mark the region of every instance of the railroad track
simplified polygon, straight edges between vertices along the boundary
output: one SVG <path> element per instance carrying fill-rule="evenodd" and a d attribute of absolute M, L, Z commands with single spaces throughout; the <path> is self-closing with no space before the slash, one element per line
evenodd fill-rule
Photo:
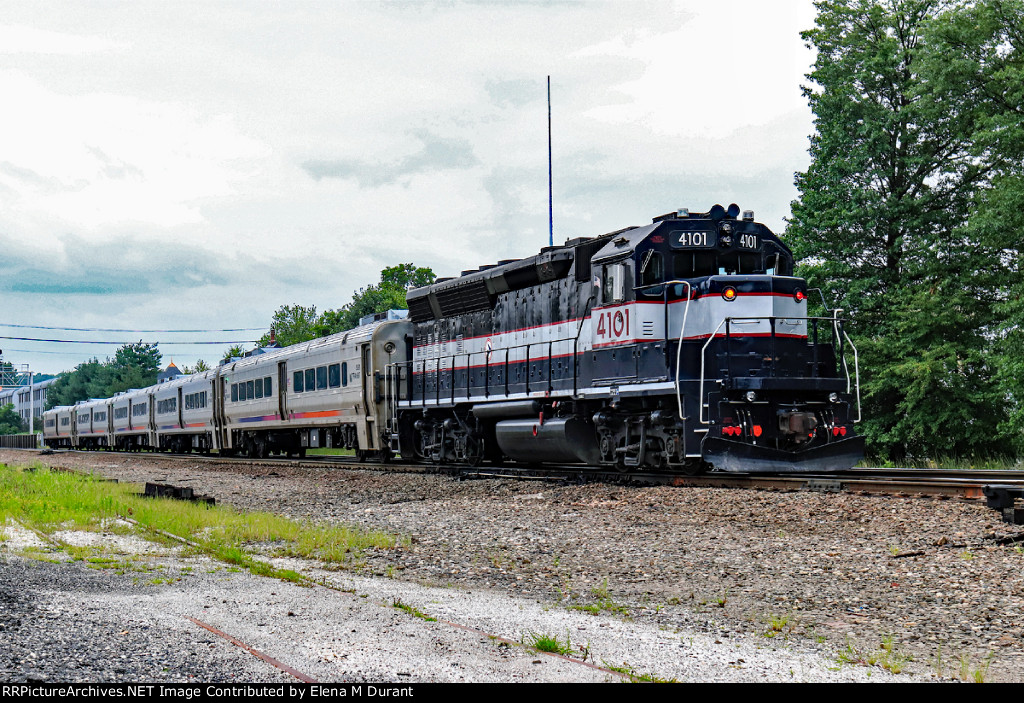
<path fill-rule="evenodd" d="M 827 474 L 762 474 L 714 473 L 692 476 L 662 472 L 624 472 L 583 469 L 577 466 L 526 466 L 514 465 L 469 467 L 465 466 L 367 462 L 351 456 L 324 456 L 295 459 L 274 457 L 259 459 L 210 455 L 131 452 L 113 454 L 130 456 L 145 460 L 172 460 L 227 465 L 241 464 L 250 466 L 358 470 L 411 473 L 440 473 L 464 480 L 503 478 L 561 483 L 605 482 L 618 484 L 737 488 L 790 491 L 842 492 L 879 495 L 928 496 L 942 499 L 989 500 L 990 507 L 1004 511 L 1004 519 L 1015 524 L 1024 524 L 1024 509 L 1014 507 L 1014 498 L 1024 498 L 1024 471 L 859 468 Z M 992 499 L 993 486 L 1006 487 L 1000 499 Z M 97 453 L 63 449 L 55 454 L 81 453 L 95 457 Z"/>

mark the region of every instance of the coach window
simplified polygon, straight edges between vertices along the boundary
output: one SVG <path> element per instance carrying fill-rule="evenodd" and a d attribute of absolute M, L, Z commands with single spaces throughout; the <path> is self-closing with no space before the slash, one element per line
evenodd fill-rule
<path fill-rule="evenodd" d="M 231 384 L 231 402 L 238 402 L 238 384 Z"/>
<path fill-rule="evenodd" d="M 316 386 L 315 379 L 315 368 L 305 369 L 305 386 L 307 391 L 311 391 L 315 390 Z"/>
<path fill-rule="evenodd" d="M 336 388 L 340 387 L 341 383 L 340 377 L 341 373 L 339 364 L 332 364 L 328 366 L 328 384 L 330 388 Z"/>
<path fill-rule="evenodd" d="M 328 388 L 328 381 L 327 366 L 320 366 L 316 368 L 316 386 L 317 390 L 322 390 Z"/>
<path fill-rule="evenodd" d="M 264 392 L 264 397 L 272 397 L 272 377 L 268 377 L 263 378 Z"/>
<path fill-rule="evenodd" d="M 255 383 L 255 399 L 262 399 L 263 395 L 263 386 L 262 379 L 257 379 Z"/>
<path fill-rule="evenodd" d="M 341 382 L 342 386 L 348 386 L 348 369 L 347 362 L 343 362 L 341 365 Z"/>
<path fill-rule="evenodd" d="M 246 393 L 247 399 L 250 400 L 255 397 L 254 392 L 254 382 L 251 380 L 246 383 L 247 388 Z"/>
<path fill-rule="evenodd" d="M 301 393 L 304 391 L 303 380 L 303 371 L 295 371 L 293 374 L 293 392 L 297 393 Z"/>

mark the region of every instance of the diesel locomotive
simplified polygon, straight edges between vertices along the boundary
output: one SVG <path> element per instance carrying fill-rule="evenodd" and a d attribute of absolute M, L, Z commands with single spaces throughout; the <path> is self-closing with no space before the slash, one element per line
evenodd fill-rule
<path fill-rule="evenodd" d="M 863 457 L 863 440 L 853 429 L 860 416 L 856 353 L 836 311 L 809 317 L 806 281 L 793 276 L 793 253 L 748 211 L 716 205 L 705 213 L 676 212 L 654 218 L 651 224 L 566 242 L 524 259 L 502 261 L 407 292 L 408 317 L 393 312 L 344 333 L 222 364 L 213 371 L 44 413 L 44 440 L 52 446 L 242 453 L 256 458 L 274 453 L 300 455 L 309 447 L 349 447 L 363 457 L 473 466 L 480 463 L 571 464 L 625 471 L 701 472 L 710 468 L 734 472 L 830 471 L 849 468 Z"/>
<path fill-rule="evenodd" d="M 793 255 L 787 246 L 748 211 L 716 205 L 706 213 L 676 212 L 655 218 L 651 224 L 545 248 L 536 256 L 482 267 L 407 293 L 413 342 L 409 360 L 386 368 L 384 397 L 387 402 L 393 452 L 426 461 L 474 464 L 484 460 L 535 463 L 578 463 L 628 470 L 667 470 L 695 473 L 710 467 L 726 471 L 824 471 L 851 468 L 863 455 L 863 438 L 855 435 L 853 425 L 860 419 L 856 353 L 836 312 L 826 317 L 808 317 L 806 281 L 793 276 Z"/>

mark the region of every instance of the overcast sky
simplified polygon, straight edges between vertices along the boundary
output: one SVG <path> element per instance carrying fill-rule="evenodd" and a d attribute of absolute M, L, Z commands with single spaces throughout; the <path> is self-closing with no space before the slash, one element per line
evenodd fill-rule
<path fill-rule="evenodd" d="M 555 240 L 603 234 L 685 206 L 695 211 L 733 201 L 779 232 L 794 197 L 793 173 L 806 168 L 811 116 L 799 89 L 814 57 L 798 36 L 815 21 L 811 0 L 734 0 L 663 2 L 160 2 L 0 2 L 0 336 L 160 343 L 165 363 L 215 362 L 232 341 L 257 339 L 280 304 L 342 307 L 357 288 L 376 282 L 383 267 L 409 261 L 443 275 L 537 252 L 548 240 L 546 75 L 552 75 Z M 0 339 L 4 359 L 43 373 L 67 370 L 92 357 L 111 357 L 116 347 Z M 9 326 L 134 329 L 139 332 L 74 332 Z M 142 330 L 260 328 L 249 332 L 146 332 Z M 216 341 L 204 346 L 170 343 Z"/>

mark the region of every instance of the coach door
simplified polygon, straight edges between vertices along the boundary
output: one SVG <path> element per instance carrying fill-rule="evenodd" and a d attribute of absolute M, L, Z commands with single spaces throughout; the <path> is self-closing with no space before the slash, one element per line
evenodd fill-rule
<path fill-rule="evenodd" d="M 278 381 L 277 385 L 278 391 L 278 409 L 281 420 L 288 420 L 287 395 L 287 388 L 288 378 L 286 361 L 282 361 L 278 363 Z"/>
<path fill-rule="evenodd" d="M 214 428 L 215 448 L 219 451 L 227 448 L 227 433 L 225 430 L 226 419 L 224 406 L 226 393 L 224 391 L 227 387 L 227 380 L 217 374 L 211 381 L 211 390 L 212 416 Z"/>
<path fill-rule="evenodd" d="M 362 344 L 362 389 L 365 423 L 360 423 L 365 429 L 365 446 L 360 435 L 360 445 L 369 451 L 379 449 L 375 424 L 376 414 L 376 392 L 372 362 L 372 343 Z M 361 427 L 359 434 L 364 434 Z"/>

